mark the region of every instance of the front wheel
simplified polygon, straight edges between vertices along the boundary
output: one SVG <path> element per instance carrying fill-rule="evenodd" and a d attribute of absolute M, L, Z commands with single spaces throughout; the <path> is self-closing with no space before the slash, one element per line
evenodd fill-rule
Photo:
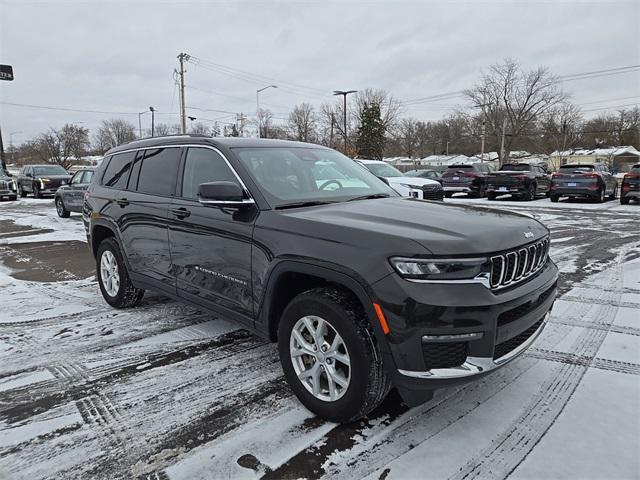
<path fill-rule="evenodd" d="M 141 300 L 144 294 L 144 290 L 134 287 L 130 280 L 119 245 L 113 236 L 102 241 L 98 249 L 96 260 L 96 265 L 98 281 L 102 294 L 107 303 L 113 307 L 118 308 L 123 308 L 132 307 L 138 304 Z"/>
<path fill-rule="evenodd" d="M 25 198 L 27 195 L 27 194 L 24 190 L 21 184 L 19 184 L 18 187 L 18 194 L 21 198 Z"/>
<path fill-rule="evenodd" d="M 38 184 L 34 184 L 32 187 L 33 195 L 34 193 L 34 198 L 41 199 L 42 197 L 42 196 L 39 185 Z"/>
<path fill-rule="evenodd" d="M 617 186 L 618 185 L 614 186 L 613 192 L 609 195 L 609 199 L 611 200 L 615 200 L 617 197 Z"/>
<path fill-rule="evenodd" d="M 56 197 L 55 202 L 57 214 L 62 218 L 68 218 L 70 215 L 70 213 L 65 207 L 61 197 Z"/>
<path fill-rule="evenodd" d="M 336 288 L 329 287 L 311 289 L 295 297 L 285 309 L 280 322 L 278 332 L 278 347 L 283 370 L 290 387 L 305 407 L 326 420 L 338 422 L 349 422 L 362 418 L 382 402 L 390 388 L 390 381 L 384 369 L 371 327 L 366 315 L 358 301 L 351 294 Z"/>

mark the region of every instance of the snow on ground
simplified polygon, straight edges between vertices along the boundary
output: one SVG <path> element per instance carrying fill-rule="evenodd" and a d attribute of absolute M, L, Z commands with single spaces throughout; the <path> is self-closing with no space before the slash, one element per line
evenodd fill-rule
<path fill-rule="evenodd" d="M 73 246 L 85 238 L 79 216 L 59 220 L 50 201 L 23 200 L 0 205 L 0 251 L 0 478 L 115 478 L 174 479 L 245 478 L 405 478 L 631 479 L 640 477 L 640 426 L 637 417 L 640 406 L 640 209 L 613 202 L 594 204 L 473 200 L 455 197 L 451 203 L 468 203 L 532 214 L 552 229 L 552 256 L 561 268 L 560 295 L 544 333 L 524 356 L 475 383 L 436 392 L 432 402 L 408 410 L 393 392 L 368 420 L 341 426 L 317 419 L 293 397 L 282 376 L 275 347 L 245 331 L 235 323 L 149 293 L 139 308 L 114 311 L 102 300 L 93 277 L 85 269 L 50 259 L 39 250 L 24 250 L 24 239 L 31 245 L 49 238 L 53 256 L 60 256 L 65 246 L 84 263 L 91 262 L 87 251 Z"/>

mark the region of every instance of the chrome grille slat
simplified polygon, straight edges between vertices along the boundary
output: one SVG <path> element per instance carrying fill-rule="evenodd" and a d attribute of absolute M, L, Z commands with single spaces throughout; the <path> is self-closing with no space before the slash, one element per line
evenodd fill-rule
<path fill-rule="evenodd" d="M 550 242 L 547 237 L 531 245 L 512 250 L 503 254 L 491 257 L 490 285 L 492 289 L 499 289 L 519 282 L 534 274 L 541 269 L 545 265 L 548 258 Z"/>

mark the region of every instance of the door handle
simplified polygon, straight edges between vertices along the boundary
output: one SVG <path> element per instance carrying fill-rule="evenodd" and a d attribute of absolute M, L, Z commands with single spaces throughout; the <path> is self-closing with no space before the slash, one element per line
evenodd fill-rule
<path fill-rule="evenodd" d="M 120 199 L 116 199 L 116 203 L 122 207 L 128 206 L 130 202 L 125 198 L 118 198 Z"/>
<path fill-rule="evenodd" d="M 191 212 L 187 209 L 183 207 L 179 208 L 177 208 L 171 209 L 171 213 L 176 217 L 180 219 L 182 219 L 190 216 Z"/>

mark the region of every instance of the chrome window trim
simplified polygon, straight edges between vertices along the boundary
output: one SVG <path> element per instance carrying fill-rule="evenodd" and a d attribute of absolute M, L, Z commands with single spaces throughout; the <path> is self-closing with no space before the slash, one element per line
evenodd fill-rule
<path fill-rule="evenodd" d="M 221 156 L 236 178 L 243 189 L 247 194 L 252 202 L 247 202 L 247 204 L 255 202 L 251 193 L 223 152 L 216 147 L 211 145 L 186 143 L 185 144 L 159 145 L 141 147 L 128 149 L 110 153 L 110 157 L 118 154 L 165 148 L 206 148 L 214 151 Z M 197 199 L 189 199 L 175 195 L 170 196 L 174 198 L 192 201 L 200 201 Z M 228 204 L 238 204 L 241 202 L 225 202 Z M 184 138 L 191 138 L 188 136 L 184 136 Z M 224 203 L 222 202 L 213 202 L 216 203 Z"/>
<path fill-rule="evenodd" d="M 483 373 L 489 372 L 509 362 L 517 357 L 530 347 L 541 334 L 545 327 L 550 317 L 550 312 L 546 312 L 542 322 L 538 329 L 524 342 L 513 350 L 505 355 L 495 360 L 491 357 L 478 357 L 468 356 L 463 364 L 457 367 L 431 369 L 426 371 L 414 371 L 398 369 L 399 373 L 408 377 L 424 379 L 445 379 L 469 377 Z"/>

